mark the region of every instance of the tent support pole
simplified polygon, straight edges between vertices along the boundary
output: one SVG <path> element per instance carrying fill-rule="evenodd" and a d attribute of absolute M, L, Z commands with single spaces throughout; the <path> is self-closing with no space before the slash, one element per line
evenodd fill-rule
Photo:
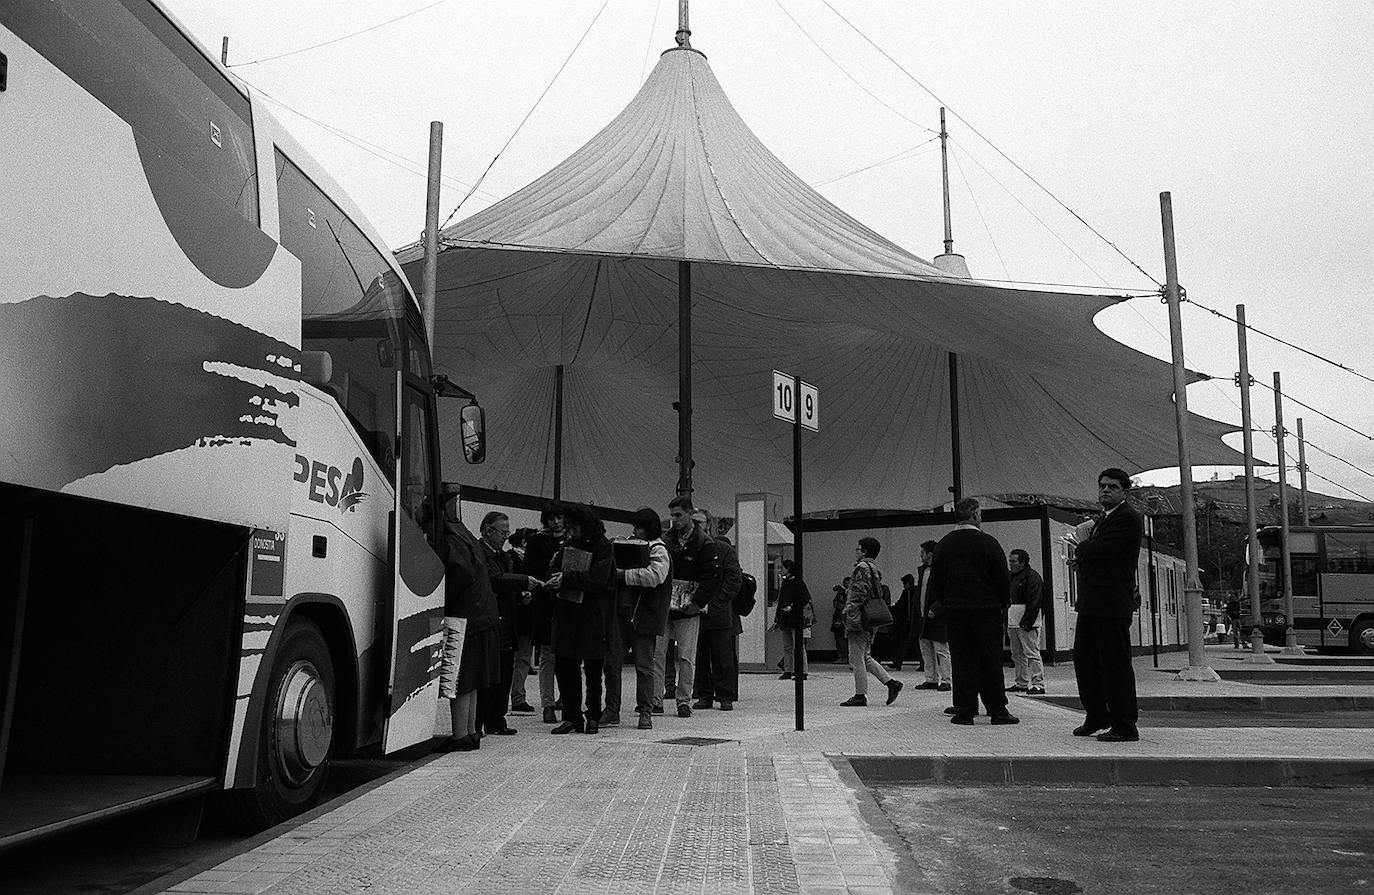
<path fill-rule="evenodd" d="M 1278 451 L 1278 486 L 1281 529 L 1281 572 L 1283 579 L 1282 595 L 1284 603 L 1285 625 L 1285 644 L 1282 655 L 1303 655 L 1304 651 L 1298 644 L 1294 621 L 1290 527 L 1287 476 L 1287 458 L 1285 446 L 1286 430 L 1284 426 L 1282 410 L 1283 398 L 1280 373 L 1276 370 L 1273 374 L 1273 387 L 1276 423 L 1274 432 Z"/>
<path fill-rule="evenodd" d="M 958 389 L 958 355 L 954 352 L 948 352 L 948 359 L 951 430 L 952 472 L 952 499 L 956 502 L 962 499 L 963 493 Z"/>
<path fill-rule="evenodd" d="M 1202 587 L 1199 574 L 1192 471 L 1188 432 L 1186 377 L 1181 327 L 1180 294 L 1177 272 L 1171 199 L 1170 192 L 1161 192 L 1160 197 L 1166 276 L 1165 297 L 1168 304 L 1175 399 L 1177 450 L 1180 476 L 1181 506 L 1186 575 L 1184 587 L 1188 632 L 1188 666 L 1177 674 L 1177 679 L 1193 681 L 1219 681 L 1219 675 L 1206 665 L 1202 608 Z"/>
<path fill-rule="evenodd" d="M 1247 543 L 1247 589 L 1250 608 L 1251 636 L 1251 652 L 1245 657 L 1245 661 L 1260 664 L 1273 664 L 1274 660 L 1265 654 L 1263 634 L 1259 578 L 1259 568 L 1262 552 L 1257 535 L 1258 530 L 1253 447 L 1253 428 L 1250 389 L 1253 380 L 1249 373 L 1245 304 L 1237 304 L 1236 309 L 1239 367 L 1236 382 L 1241 392 L 1242 429 L 1243 437 Z"/>
<path fill-rule="evenodd" d="M 431 121 L 430 128 L 425 227 L 423 240 L 424 254 L 421 306 L 426 336 L 432 352 L 434 347 L 436 334 L 437 267 L 440 187 L 443 129 L 443 122 Z"/>
<path fill-rule="evenodd" d="M 558 364 L 555 368 L 554 423 L 553 500 L 561 500 L 563 422 L 564 390 L 564 364 Z"/>
<path fill-rule="evenodd" d="M 689 261 L 678 261 L 678 314 L 679 334 L 678 361 L 679 397 L 678 402 L 679 464 L 678 495 L 691 496 L 693 491 L 692 474 L 692 391 L 691 358 L 692 335 L 691 328 L 692 313 L 691 296 L 691 265 Z"/>

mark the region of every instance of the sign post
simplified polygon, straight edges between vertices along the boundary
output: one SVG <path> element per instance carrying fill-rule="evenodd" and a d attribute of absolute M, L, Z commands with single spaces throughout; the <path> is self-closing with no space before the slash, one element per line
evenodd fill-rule
<path fill-rule="evenodd" d="M 816 387 L 795 376 L 773 370 L 773 416 L 793 425 L 793 516 L 795 524 L 794 537 L 794 573 L 800 583 L 805 583 L 803 557 L 801 455 L 801 430 L 818 431 L 819 396 Z M 804 629 L 799 626 L 793 629 L 793 669 L 795 716 L 795 730 L 804 731 L 804 676 L 800 669 L 805 665 L 805 648 Z"/>

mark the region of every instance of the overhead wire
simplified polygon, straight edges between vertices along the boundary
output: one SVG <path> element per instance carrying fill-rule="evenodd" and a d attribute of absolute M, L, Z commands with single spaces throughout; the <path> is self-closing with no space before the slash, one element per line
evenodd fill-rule
<path fill-rule="evenodd" d="M 500 148 L 469 190 L 450 213 L 440 226 L 440 230 L 447 225 L 481 184 L 496 162 L 510 145 L 556 82 L 601 16 L 610 0 L 604 1 L 566 58 L 554 74 L 550 81 L 518 124 L 510 136 Z"/>
<path fill-rule="evenodd" d="M 266 57 L 227 66 L 233 68 L 254 65 L 277 60 L 300 54 L 344 41 L 378 29 L 401 20 L 418 14 L 448 2 L 450 0 L 435 0 L 427 5 L 387 20 L 344 35 L 294 50 Z"/>
<path fill-rule="evenodd" d="M 821 54 L 862 91 L 891 112 L 909 123 L 924 131 L 938 136 L 938 132 L 931 128 L 915 120 L 888 103 L 865 86 L 856 78 L 827 51 L 820 44 L 782 4 L 779 0 L 773 0 L 779 9 Z"/>
<path fill-rule="evenodd" d="M 1335 360 L 1286 340 L 1256 327 L 1246 322 L 1246 329 L 1284 345 L 1325 363 L 1329 364 L 1368 382 L 1374 383 L 1374 377 L 1369 376 Z M 1202 310 L 1233 323 L 1240 325 L 1236 319 L 1222 312 L 1201 303 L 1189 297 L 1183 297 L 1181 301 L 1192 304 Z"/>
<path fill-rule="evenodd" d="M 938 139 L 938 135 L 876 162 L 864 166 L 832 177 L 812 185 L 816 187 L 828 185 L 869 170 L 899 161 L 913 158 L 924 153 L 917 152 L 920 148 Z"/>
<path fill-rule="evenodd" d="M 238 76 L 241 80 L 269 102 L 333 134 L 356 148 L 408 173 L 421 177 L 427 177 L 427 164 L 405 156 L 314 117 L 297 109 L 263 90 L 246 79 Z M 441 180 L 458 189 L 469 189 L 469 184 L 447 175 L 442 175 Z M 499 197 L 485 191 L 481 191 L 484 198 L 494 201 Z"/>
<path fill-rule="evenodd" d="M 1318 409 L 1295 398 L 1285 390 L 1281 397 L 1315 413 L 1329 421 L 1334 423 L 1365 439 L 1374 441 L 1374 436 L 1362 431 L 1347 423 L 1333 417 Z M 1256 379 L 1253 383 L 1274 393 L 1274 387 Z"/>
<path fill-rule="evenodd" d="M 840 12 L 827 0 L 822 0 L 823 4 L 866 42 L 882 55 L 914 83 L 944 107 L 1025 177 L 1141 273 L 1157 285 L 1162 285 L 1159 281 L 1092 225 L 1076 211 L 1064 202 L 982 133 L 957 111 L 937 95 L 906 68 Z"/>
<path fill-rule="evenodd" d="M 958 171 L 978 215 L 991 245 L 1004 272 L 1004 275 L 1010 278 L 1010 272 L 992 234 L 980 205 L 959 160 L 959 156 L 955 152 L 954 157 Z"/>
<path fill-rule="evenodd" d="M 647 73 L 648 65 L 652 52 L 659 14 L 661 10 L 662 0 L 655 0 L 654 14 L 646 47 L 646 50 L 641 70 L 640 81 L 642 83 Z"/>

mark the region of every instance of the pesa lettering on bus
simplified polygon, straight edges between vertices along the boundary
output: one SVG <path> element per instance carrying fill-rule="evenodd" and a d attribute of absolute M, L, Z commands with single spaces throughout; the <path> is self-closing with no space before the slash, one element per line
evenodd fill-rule
<path fill-rule="evenodd" d="M 338 507 L 341 512 L 352 512 L 368 495 L 362 488 L 364 477 L 364 467 L 360 457 L 355 457 L 350 471 L 346 476 L 340 468 L 317 461 L 312 461 L 298 453 L 295 457 L 296 469 L 293 477 L 296 482 L 308 483 L 308 496 L 310 500 Z"/>

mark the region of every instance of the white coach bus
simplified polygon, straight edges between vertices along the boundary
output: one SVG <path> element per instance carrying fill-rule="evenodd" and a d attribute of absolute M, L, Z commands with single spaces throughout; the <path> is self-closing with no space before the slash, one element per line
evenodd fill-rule
<path fill-rule="evenodd" d="M 0 606 L 0 848 L 130 809 L 227 790 L 249 822 L 265 826 L 306 808 L 317 798 L 332 757 L 371 751 L 389 753 L 432 737 L 443 569 L 432 548 L 439 502 L 436 388 L 416 300 L 381 241 L 347 198 L 265 111 L 261 102 L 152 0 L 3 0 L 0 11 Z M 480 429 L 480 409 L 472 404 L 462 416 Z"/>

